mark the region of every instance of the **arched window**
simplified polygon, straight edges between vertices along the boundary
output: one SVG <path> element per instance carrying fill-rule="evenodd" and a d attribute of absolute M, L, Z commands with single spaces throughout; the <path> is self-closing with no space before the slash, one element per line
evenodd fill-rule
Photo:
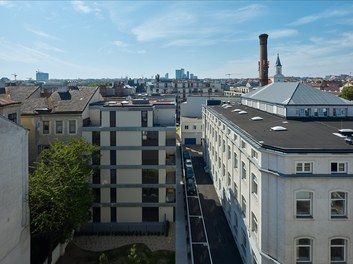
<path fill-rule="evenodd" d="M 313 263 L 312 257 L 313 245 L 313 240 L 309 238 L 299 238 L 301 239 L 296 239 L 296 263 L 299 264 L 309 264 Z"/>
<path fill-rule="evenodd" d="M 347 249 L 347 241 L 346 239 L 338 238 L 334 238 L 336 239 L 331 239 L 330 244 L 330 263 L 333 264 L 346 264 L 347 259 L 346 255 Z"/>

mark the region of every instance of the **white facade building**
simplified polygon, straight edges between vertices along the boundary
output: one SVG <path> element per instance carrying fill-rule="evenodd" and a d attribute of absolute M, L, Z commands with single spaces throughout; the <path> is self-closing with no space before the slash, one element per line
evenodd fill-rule
<path fill-rule="evenodd" d="M 189 145 L 201 145 L 202 131 L 202 120 L 201 118 L 197 118 L 181 117 L 180 122 L 180 136 L 182 144 Z"/>
<path fill-rule="evenodd" d="M 175 118 L 175 103 L 151 101 L 143 99 L 137 99 L 129 102 L 125 101 L 119 102 L 115 101 L 98 103 L 90 105 L 90 125 L 83 127 L 83 135 L 88 141 L 100 147 L 100 158 L 94 160 L 93 164 L 97 167 L 97 172 L 92 179 L 92 186 L 96 199 L 92 212 L 92 223 L 87 225 L 88 230 L 92 230 L 105 232 L 122 230 L 153 231 L 153 227 L 160 227 L 167 221 L 174 222 L 175 217 L 176 141 Z"/>
<path fill-rule="evenodd" d="M 0 144 L 1 148 L 0 155 L 0 243 L 0 264 L 26 263 L 30 264 L 30 224 L 28 202 L 28 131 L 20 126 L 0 116 Z"/>
<path fill-rule="evenodd" d="M 204 145 L 204 157 L 236 242 L 245 263 L 353 263 L 353 147 L 351 143 L 353 124 L 349 109 L 345 118 L 331 115 L 324 117 L 306 117 L 300 116 L 288 118 L 273 113 L 273 108 L 260 110 L 245 104 L 229 104 L 231 105 L 207 106 L 203 107 Z M 252 100 L 254 106 L 274 104 L 281 90 L 271 96 L 271 102 L 259 96 L 258 101 Z M 273 83 L 243 97 L 244 103 L 249 103 L 248 98 L 255 94 L 267 94 L 265 90 Z M 331 103 L 330 109 L 341 107 L 344 102 L 335 107 L 336 97 L 326 98 L 325 104 Z M 299 101 L 294 92 L 292 97 L 298 100 L 290 106 L 303 107 L 303 99 Z M 278 89 L 286 89 L 292 85 L 282 82 Z M 346 109 L 351 108 L 350 104 L 346 102 Z M 324 107 L 317 103 L 316 108 Z M 288 109 L 284 107 L 286 113 Z"/>

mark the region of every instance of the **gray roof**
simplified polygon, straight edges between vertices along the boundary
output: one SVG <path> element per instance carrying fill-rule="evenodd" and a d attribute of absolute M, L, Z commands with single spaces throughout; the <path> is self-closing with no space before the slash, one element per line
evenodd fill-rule
<path fill-rule="evenodd" d="M 279 150 L 279 151 L 296 153 L 309 152 L 323 152 L 327 153 L 336 152 L 353 153 L 353 146 L 346 143 L 344 139 L 333 134 L 338 132 L 338 130 L 344 128 L 353 129 L 353 120 L 337 120 L 330 119 L 322 120 L 290 120 L 256 109 L 238 104 L 228 108 L 224 108 L 221 106 L 207 106 L 207 108 L 214 110 L 219 114 L 219 118 L 225 120 L 248 137 L 256 142 L 265 148 Z M 282 126 L 288 129 L 285 131 L 272 131 L 270 127 Z M 248 114 L 239 114 L 239 112 L 231 112 L 237 108 L 246 111 Z M 264 120 L 254 121 L 250 119 L 257 116 L 262 117 Z"/>
<path fill-rule="evenodd" d="M 39 87 L 37 86 L 9 86 L 5 88 L 7 93 L 13 101 L 22 102 L 23 102 L 27 99 L 34 96 L 35 94 L 39 94 Z"/>
<path fill-rule="evenodd" d="M 344 99 L 326 92 L 316 89 L 309 85 L 303 83 L 297 82 L 277 82 L 267 85 L 250 92 L 242 96 L 242 98 L 265 102 L 280 105 L 353 105 L 353 102 Z"/>
<path fill-rule="evenodd" d="M 57 113 L 78 113 L 83 112 L 93 96 L 97 91 L 98 87 L 81 87 L 77 89 L 72 89 L 68 91 L 70 92 L 61 93 L 57 91 L 53 92 L 49 98 L 43 97 L 30 98 L 24 101 L 21 109 L 23 114 L 38 114 L 39 110 L 49 109 L 50 114 Z"/>

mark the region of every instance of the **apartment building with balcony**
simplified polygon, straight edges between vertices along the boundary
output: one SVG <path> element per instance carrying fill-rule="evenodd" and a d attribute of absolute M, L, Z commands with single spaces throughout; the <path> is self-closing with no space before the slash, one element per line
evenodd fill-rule
<path fill-rule="evenodd" d="M 235 240 L 245 263 L 353 263 L 353 147 L 352 143 L 353 129 L 353 103 L 301 83 L 272 83 L 242 96 L 241 103 L 222 104 L 215 106 L 208 105 L 203 107 L 203 124 L 204 128 L 203 143 L 206 168 L 210 173 Z"/>
<path fill-rule="evenodd" d="M 110 101 L 90 104 L 90 123 L 82 128 L 83 134 L 87 141 L 98 146 L 100 157 L 93 159 L 93 164 L 97 169 L 91 181 L 93 191 L 95 195 L 95 201 L 92 211 L 92 220 L 82 230 L 90 230 L 96 232 L 109 232 L 133 230 L 147 232 L 155 230 L 163 226 L 167 221 L 174 222 L 175 217 L 176 177 L 176 139 L 175 116 L 175 102 L 161 102 L 144 99 L 136 99 L 128 101 Z"/>

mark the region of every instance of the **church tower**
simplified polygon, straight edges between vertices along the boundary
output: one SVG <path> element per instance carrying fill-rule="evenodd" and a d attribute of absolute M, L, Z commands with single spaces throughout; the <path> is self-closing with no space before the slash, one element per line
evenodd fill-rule
<path fill-rule="evenodd" d="M 279 54 L 277 54 L 277 58 L 275 66 L 276 68 L 276 73 L 273 78 L 273 81 L 276 82 L 284 82 L 284 75 L 282 73 L 282 66 L 280 61 Z"/>

